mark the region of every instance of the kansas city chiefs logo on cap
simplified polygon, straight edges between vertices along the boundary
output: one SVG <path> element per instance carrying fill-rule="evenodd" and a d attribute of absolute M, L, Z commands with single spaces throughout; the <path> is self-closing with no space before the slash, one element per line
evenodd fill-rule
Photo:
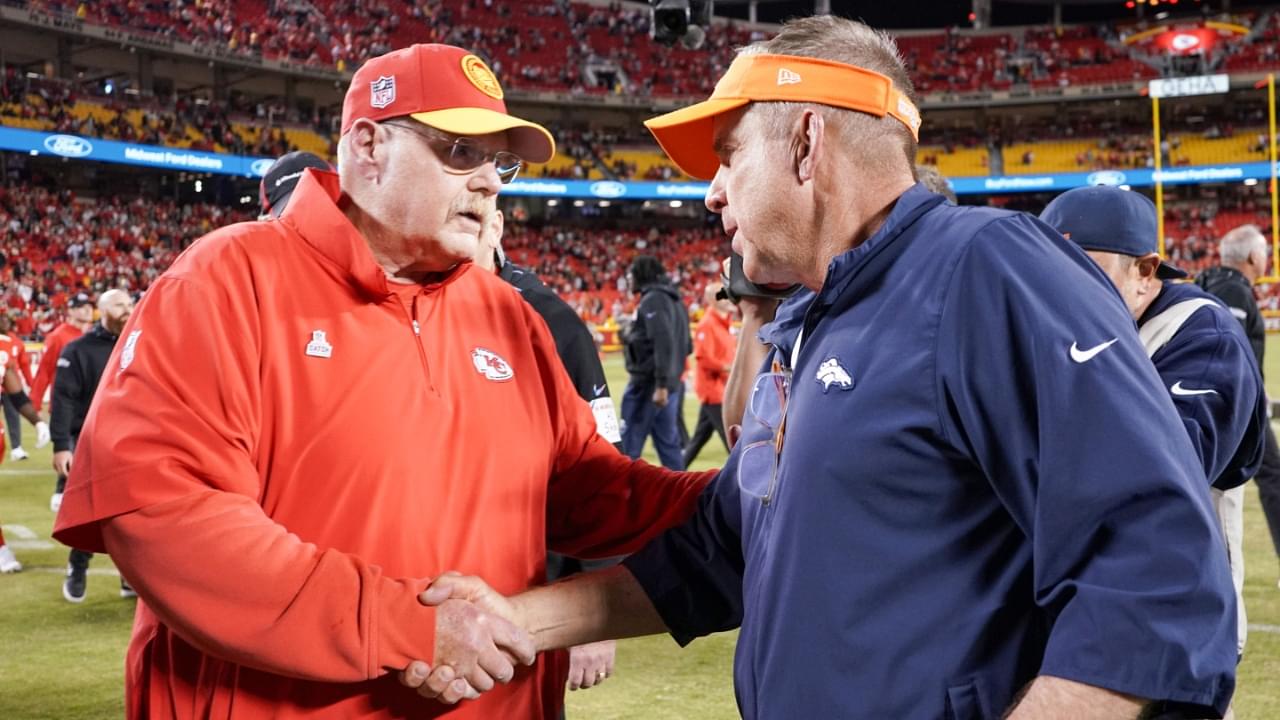
<path fill-rule="evenodd" d="M 464 75 L 471 83 L 476 88 L 493 99 L 500 100 L 505 96 L 496 77 L 490 68 L 477 55 L 469 54 L 462 58 L 461 65 Z"/>
<path fill-rule="evenodd" d="M 386 108 L 396 100 L 396 82 L 394 76 L 381 76 L 370 83 L 371 92 L 370 105 L 374 108 Z"/>

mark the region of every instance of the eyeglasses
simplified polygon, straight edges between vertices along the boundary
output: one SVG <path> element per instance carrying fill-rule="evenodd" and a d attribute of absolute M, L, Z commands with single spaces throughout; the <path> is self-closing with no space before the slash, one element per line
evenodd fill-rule
<path fill-rule="evenodd" d="M 424 138 L 447 170 L 461 174 L 470 173 L 490 162 L 494 164 L 501 183 L 508 184 L 514 180 L 523 166 L 523 160 L 514 153 L 503 150 L 489 152 L 474 138 L 464 136 L 455 138 L 420 130 L 409 125 L 392 122 L 383 122 L 383 126 L 406 130 Z M 425 130 L 427 126 L 420 126 Z"/>
<path fill-rule="evenodd" d="M 786 414 L 791 380 L 789 372 L 774 371 L 757 376 L 751 392 L 747 408 L 749 415 L 770 432 L 770 437 L 747 444 L 740 456 L 737 471 L 737 481 L 741 492 L 757 499 L 766 506 L 771 502 L 776 489 L 778 465 L 784 441 Z"/>

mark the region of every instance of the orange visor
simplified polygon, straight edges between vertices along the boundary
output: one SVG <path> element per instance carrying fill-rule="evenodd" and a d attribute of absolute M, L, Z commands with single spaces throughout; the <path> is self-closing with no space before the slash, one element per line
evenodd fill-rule
<path fill-rule="evenodd" d="M 756 101 L 774 101 L 815 103 L 858 111 L 879 117 L 891 116 L 902 122 L 917 139 L 921 120 L 918 108 L 887 77 L 879 73 L 843 63 L 795 56 L 764 54 L 739 55 L 719 82 L 708 100 L 649 120 L 644 123 L 668 155 L 682 171 L 695 178 L 711 179 L 720 165 L 713 149 L 714 117 Z"/>

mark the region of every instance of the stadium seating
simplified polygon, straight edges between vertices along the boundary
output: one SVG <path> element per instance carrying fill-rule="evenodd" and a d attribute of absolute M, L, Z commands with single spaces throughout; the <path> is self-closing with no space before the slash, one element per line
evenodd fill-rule
<path fill-rule="evenodd" d="M 6 231 L 0 250 L 0 287 L 9 288 L 0 301 L 20 317 L 19 333 L 37 337 L 74 292 L 85 290 L 96 293 L 113 286 L 142 292 L 191 241 L 220 226 L 253 219 L 255 214 L 212 204 L 178 205 L 169 200 L 106 196 L 93 200 L 30 185 L 1 185 L 0 190 L 0 224 Z M 504 244 L 510 259 L 533 268 L 587 319 L 597 323 L 634 306 L 637 299 L 627 293 L 623 279 L 630 262 L 638 253 L 660 257 L 690 305 L 699 303 L 704 284 L 719 274 L 718 259 L 728 252 L 728 240 L 717 226 L 691 229 L 616 230 L 599 227 L 548 226 L 539 228 L 510 222 Z"/>
<path fill-rule="evenodd" d="M 74 15 L 89 23 L 121 26 L 193 42 L 215 44 L 227 50 L 348 71 L 368 57 L 415 42 L 447 42 L 469 47 L 487 57 L 510 88 L 561 92 L 666 96 L 705 95 L 731 59 L 734 49 L 764 35 L 733 24 L 715 24 L 702 50 L 660 47 L 648 38 L 648 11 L 631 6 L 601 6 L 575 2 L 549 4 L 493 2 L 486 0 L 317 0 L 298 6 L 261 0 L 203 0 L 199 3 L 174 4 L 128 0 L 28 0 L 28 6 Z M 920 93 L 1008 89 L 1014 86 L 1049 87 L 1126 82 L 1156 77 L 1154 69 L 1128 56 L 1111 26 L 1098 24 L 1053 29 L 967 34 L 952 31 L 900 34 L 897 40 Z M 1230 72 L 1280 67 L 1280 21 L 1273 12 L 1263 32 L 1251 42 L 1230 46 L 1225 65 Z M 1253 22 L 1253 16 L 1245 13 L 1237 21 Z M 587 74 L 587 64 L 605 71 Z"/>
<path fill-rule="evenodd" d="M 982 176 L 991 175 L 987 148 L 950 148 L 939 146 L 923 145 L 918 148 L 917 163 L 935 166 L 944 176 L 951 177 Z"/>
<path fill-rule="evenodd" d="M 52 328 L 69 295 L 82 290 L 97 293 L 112 287 L 123 287 L 135 292 L 144 290 L 193 240 L 224 225 L 252 218 L 248 213 L 213 204 L 180 205 L 162 198 L 121 198 L 108 196 L 93 200 L 79 199 L 69 191 L 55 192 L 27 185 L 0 185 L 0 227 L 5 228 L 0 254 L 0 287 L 6 288 L 0 300 L 15 316 L 18 333 L 33 339 Z"/>

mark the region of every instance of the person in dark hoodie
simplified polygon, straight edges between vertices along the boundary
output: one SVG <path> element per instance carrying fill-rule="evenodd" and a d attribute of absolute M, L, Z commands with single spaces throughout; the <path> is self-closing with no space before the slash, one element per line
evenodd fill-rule
<path fill-rule="evenodd" d="M 692 351 L 688 315 L 678 293 L 669 283 L 665 269 L 657 258 L 646 254 L 635 258 L 628 272 L 628 282 L 632 291 L 642 295 L 634 321 L 623 335 L 626 368 L 630 377 L 621 403 L 623 451 L 632 458 L 639 458 L 647 437 L 652 436 L 661 464 L 670 469 L 683 469 L 682 444 L 677 426 L 681 379 L 687 357 Z"/>
<path fill-rule="evenodd" d="M 1265 324 L 1253 292 L 1253 284 L 1256 279 L 1266 274 L 1267 258 L 1267 242 L 1261 231 L 1255 225 L 1244 225 L 1227 232 L 1222 238 L 1219 246 L 1221 265 L 1207 269 L 1197 277 L 1196 282 L 1202 289 L 1222 300 L 1232 315 L 1241 323 L 1248 338 L 1260 371 L 1264 369 L 1265 335 Z M 1262 465 L 1254 479 L 1257 485 L 1262 508 L 1269 528 L 1276 554 L 1280 558 L 1280 452 L 1269 421 L 1264 428 L 1265 446 Z"/>
<path fill-rule="evenodd" d="M 54 449 L 53 466 L 59 476 L 69 476 L 74 450 L 97 386 L 120 333 L 131 314 L 134 302 L 125 290 L 113 289 L 105 292 L 99 297 L 98 306 L 101 317 L 83 336 L 67 344 L 59 356 L 53 387 L 50 426 Z M 88 566 L 93 554 L 72 548 L 69 555 L 67 574 L 63 584 L 63 596 L 68 602 L 79 603 L 85 599 Z M 122 577 L 120 597 L 131 598 L 137 595 Z"/>

